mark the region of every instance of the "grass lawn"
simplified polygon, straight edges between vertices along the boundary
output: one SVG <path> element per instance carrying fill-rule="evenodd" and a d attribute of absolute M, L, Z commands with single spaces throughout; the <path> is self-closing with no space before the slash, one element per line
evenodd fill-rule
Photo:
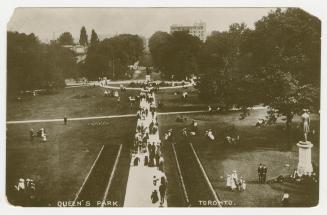
<path fill-rule="evenodd" d="M 177 115 L 166 115 L 158 116 L 161 139 L 168 129 L 173 128 L 177 134 L 181 129 L 190 125 L 193 119 L 198 122 L 199 130 L 198 136 L 190 138 L 216 191 L 223 200 L 232 200 L 236 206 L 279 206 L 282 193 L 286 190 L 290 192 L 292 206 L 312 206 L 314 201 L 318 196 L 318 192 L 291 187 L 257 184 L 257 167 L 260 162 L 268 165 L 268 178 L 291 173 L 296 166 L 298 149 L 295 145 L 301 138 L 301 130 L 298 126 L 300 122 L 299 118 L 295 118 L 290 144 L 288 145 L 288 139 L 281 120 L 275 125 L 259 128 L 254 127 L 258 118 L 264 118 L 266 110 L 253 110 L 250 116 L 243 120 L 239 120 L 239 112 L 219 113 L 191 114 L 184 115 L 186 122 L 176 122 Z M 100 120 L 70 121 L 65 125 L 61 122 L 21 124 L 7 124 L 7 141 L 6 146 L 7 164 L 7 191 L 8 201 L 13 202 L 12 190 L 19 178 L 33 178 L 36 182 L 39 205 L 48 206 L 56 206 L 57 201 L 73 200 L 98 153 L 103 144 L 124 144 L 125 148 L 113 185 L 116 189 L 111 192 L 107 199 L 114 200 L 119 195 L 119 201 L 123 202 L 128 174 L 129 164 L 129 153 L 128 148 L 132 141 L 135 132 L 136 118 L 101 119 L 105 125 L 99 126 L 93 124 Z M 129 91 L 121 94 L 121 101 L 118 105 L 115 98 L 103 97 L 104 89 L 99 87 L 80 87 L 61 90 L 58 94 L 38 96 L 20 103 L 9 100 L 7 106 L 7 120 L 21 120 L 62 118 L 66 113 L 67 118 L 135 113 L 135 110 L 130 110 L 128 103 L 128 95 L 137 95 L 139 91 Z M 194 110 L 204 110 L 208 107 L 199 100 L 197 94 L 193 88 L 188 88 L 189 98 L 183 103 L 181 99 L 181 93 L 184 89 L 159 91 L 156 99 L 165 105 L 158 112 Z M 226 191 L 225 186 L 225 176 L 235 169 L 248 182 L 247 190 L 241 193 Z M 225 128 L 234 124 L 240 137 L 238 145 L 232 147 L 224 145 Z M 30 142 L 29 135 L 29 128 L 36 130 L 43 127 L 47 130 L 48 140 L 45 144 L 37 138 Z M 308 136 L 314 145 L 312 153 L 313 162 L 319 165 L 319 132 L 314 136 Z M 216 138 L 213 143 L 208 143 L 204 136 L 204 131 L 211 128 Z M 167 193 L 170 198 L 180 202 L 174 205 L 170 202 L 171 206 L 181 206 L 181 194 Z M 179 180 L 177 175 L 170 172 L 174 169 L 173 160 L 167 169 L 167 175 L 174 180 Z M 319 131 L 319 119 L 312 114 L 312 129 Z M 180 192 L 177 182 L 168 192 Z M 181 135 L 177 135 L 177 143 L 181 141 Z"/>
<path fill-rule="evenodd" d="M 176 122 L 177 115 L 159 116 L 159 122 L 160 134 L 163 135 L 169 128 L 173 128 L 178 133 L 181 129 L 190 125 L 193 119 L 198 122 L 199 132 L 197 136 L 190 138 L 190 142 L 192 142 L 214 188 L 222 200 L 232 200 L 236 206 L 248 207 L 255 206 L 264 207 L 275 206 L 281 206 L 280 202 L 283 192 L 286 191 L 290 193 L 291 206 L 313 206 L 318 197 L 318 192 L 313 187 L 310 191 L 307 188 L 279 186 L 275 184 L 269 185 L 257 184 L 257 168 L 259 163 L 263 163 L 267 165 L 268 169 L 268 179 L 281 175 L 292 173 L 298 162 L 298 151 L 296 144 L 301 138 L 301 129 L 297 127 L 300 123 L 299 118 L 295 118 L 294 120 L 290 147 L 286 147 L 288 142 L 286 133 L 283 129 L 284 125 L 280 119 L 276 125 L 259 128 L 254 126 L 258 118 L 265 117 L 265 110 L 252 110 L 250 116 L 243 120 L 239 120 L 239 112 L 233 112 L 222 114 L 195 114 L 183 115 L 187 118 L 187 122 Z M 247 190 L 243 193 L 227 191 L 225 188 L 225 181 L 226 175 L 231 173 L 234 169 L 238 171 L 239 176 L 243 176 L 247 183 Z M 235 146 L 228 146 L 223 144 L 224 140 L 225 128 L 234 124 L 240 137 L 240 142 Z M 319 164 L 319 134 L 309 136 L 314 146 L 312 153 L 313 164 Z M 213 143 L 209 143 L 205 138 L 203 134 L 209 127 L 213 130 L 216 139 Z M 319 132 L 319 121 L 312 113 L 312 124 L 311 128 Z M 177 144 L 182 141 L 180 134 L 175 135 Z"/>
<path fill-rule="evenodd" d="M 41 95 L 19 102 L 7 99 L 7 120 L 19 120 L 42 119 L 63 118 L 65 114 L 69 117 L 79 117 L 94 116 L 109 115 L 122 114 L 135 113 L 135 110 L 130 110 L 128 103 L 128 95 L 136 95 L 137 91 L 128 91 L 124 93 L 119 92 L 121 99 L 120 105 L 118 104 L 115 98 L 107 97 L 103 97 L 104 89 L 100 87 L 79 87 L 75 88 L 71 88 L 61 89 L 58 94 L 50 95 Z"/>
<path fill-rule="evenodd" d="M 175 89 L 159 90 L 159 91 L 156 96 L 157 101 L 159 101 L 163 104 L 162 108 L 159 108 L 159 112 L 176 111 L 200 110 L 207 110 L 208 106 L 201 101 L 199 99 L 197 92 L 197 90 L 192 87 L 184 89 L 183 88 L 179 89 Z M 184 101 L 183 102 L 181 98 L 184 91 L 188 92 L 188 98 Z"/>
<path fill-rule="evenodd" d="M 51 123 L 17 124 L 7 125 L 7 146 L 6 144 L 7 166 L 7 191 L 8 199 L 11 203 L 13 187 L 19 178 L 31 178 L 35 180 L 38 193 L 39 204 L 44 206 L 48 205 L 55 206 L 57 201 L 73 200 L 76 193 L 82 184 L 84 179 L 103 144 L 123 144 L 127 147 L 131 142 L 135 128 L 135 118 L 112 119 L 102 120 L 108 123 L 102 126 L 92 126 L 88 124 L 96 120 L 76 121 L 69 122 L 66 126 L 59 122 Z M 28 130 L 33 127 L 35 130 L 42 127 L 46 129 L 48 136 L 48 141 L 44 144 L 38 137 L 30 142 Z M 128 164 L 125 168 L 129 168 Z"/>

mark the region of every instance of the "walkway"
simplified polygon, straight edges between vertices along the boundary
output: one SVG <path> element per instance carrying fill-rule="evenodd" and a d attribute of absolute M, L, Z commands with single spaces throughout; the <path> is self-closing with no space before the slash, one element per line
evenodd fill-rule
<path fill-rule="evenodd" d="M 154 148 L 152 153 L 161 154 L 160 147 L 161 142 L 159 138 L 158 125 L 156 119 L 157 115 L 152 105 L 155 104 L 154 92 L 150 97 L 154 98 L 152 102 L 147 102 L 146 99 L 141 99 L 140 104 L 140 110 L 138 113 L 138 118 L 135 138 L 136 144 L 133 146 L 137 148 L 132 154 L 131 165 L 127 185 L 125 197 L 124 207 L 167 207 L 167 201 L 165 197 L 164 203 L 160 205 L 160 196 L 159 187 L 162 177 L 166 178 L 165 173 L 159 170 L 157 160 L 154 159 L 154 154 L 151 155 L 151 144 Z M 156 190 L 159 199 L 156 203 L 152 203 L 151 194 Z M 139 159 L 139 163 L 135 166 L 135 159 Z M 145 143 L 144 138 L 148 135 Z M 147 157 L 150 160 L 147 162 Z M 140 141 L 137 141 L 139 137 Z"/>
<path fill-rule="evenodd" d="M 91 120 L 94 119 L 103 119 L 120 118 L 136 117 L 136 114 L 126 114 L 124 115 L 106 115 L 100 116 L 86 117 L 68 118 L 68 121 Z M 55 119 L 45 119 L 27 120 L 8 121 L 5 123 L 10 124 L 18 124 L 31 123 L 50 122 L 58 122 L 62 121 L 63 123 L 63 118 L 57 118 Z M 208 112 L 207 110 L 204 110 L 200 111 L 188 111 L 172 112 L 168 112 L 158 113 L 155 115 L 168 115 L 179 114 L 198 113 L 204 113 Z"/>
<path fill-rule="evenodd" d="M 86 120 L 99 119 L 103 119 L 120 118 L 134 117 L 137 115 L 133 114 L 128 114 L 124 115 L 112 115 L 100 116 L 86 117 L 68 118 L 68 121 L 73 121 Z M 32 123 L 49 122 L 62 122 L 65 120 L 62 118 L 56 119 L 45 119 L 27 120 L 9 121 L 7 121 L 7 124 L 17 124 Z"/>
<path fill-rule="evenodd" d="M 137 115 L 135 114 L 126 114 L 124 115 L 106 115 L 100 116 L 86 117 L 68 118 L 68 121 L 91 120 L 94 119 L 103 119 L 122 118 L 134 117 Z M 46 119 L 26 120 L 19 120 L 7 121 L 6 124 L 18 124 L 31 123 L 50 122 L 58 122 L 63 121 L 63 118 L 58 118 L 54 119 Z M 202 113 L 206 113 L 209 111 L 207 110 L 200 110 L 196 111 L 186 111 L 170 112 L 166 112 L 156 113 L 156 115 L 172 115 L 183 114 Z M 257 107 L 253 107 L 252 110 L 263 110 L 267 109 L 267 107 L 259 106 L 255 106 Z M 240 109 L 236 109 L 235 112 L 236 111 Z M 234 110 L 232 108 L 231 111 L 232 111 Z"/>
<path fill-rule="evenodd" d="M 191 87 L 194 85 L 190 84 L 185 84 L 184 86 L 180 85 L 178 86 L 174 86 L 160 87 L 160 90 L 174 89 L 178 89 Z M 109 89 L 114 89 L 118 90 L 121 89 L 120 86 L 115 87 L 117 86 L 104 85 L 102 87 L 100 84 L 101 87 Z M 135 90 L 139 91 L 143 88 L 129 87 L 125 87 L 126 90 Z"/>

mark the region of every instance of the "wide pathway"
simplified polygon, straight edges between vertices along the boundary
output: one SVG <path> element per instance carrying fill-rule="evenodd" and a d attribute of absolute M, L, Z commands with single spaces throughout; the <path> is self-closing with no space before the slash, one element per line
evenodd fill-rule
<path fill-rule="evenodd" d="M 158 125 L 156 121 L 156 114 L 155 110 L 152 114 L 151 110 L 150 105 L 155 103 L 154 92 L 152 95 L 153 101 L 150 103 L 148 103 L 145 98 L 140 101 L 140 110 L 142 110 L 137 122 L 136 136 L 142 133 L 138 128 L 142 127 L 145 132 L 144 133 L 149 135 L 148 139 L 146 142 L 146 146 L 142 148 L 136 145 L 137 149 L 132 153 L 132 157 L 125 197 L 124 207 L 167 207 L 167 202 L 166 197 L 162 205 L 160 203 L 160 197 L 159 190 L 160 180 L 163 176 L 166 179 L 165 173 L 158 168 L 158 164 L 156 162 L 152 167 L 151 162 L 151 157 L 149 149 L 149 145 L 153 144 L 160 155 L 160 142 L 158 128 L 158 126 L 154 133 L 152 129 L 151 123 Z M 159 199 L 156 203 L 152 203 L 151 195 L 156 189 Z M 135 166 L 135 159 L 139 159 L 139 163 Z M 150 159 L 149 162 L 146 162 L 146 156 Z M 147 111 L 143 111 L 144 110 L 149 110 Z"/>

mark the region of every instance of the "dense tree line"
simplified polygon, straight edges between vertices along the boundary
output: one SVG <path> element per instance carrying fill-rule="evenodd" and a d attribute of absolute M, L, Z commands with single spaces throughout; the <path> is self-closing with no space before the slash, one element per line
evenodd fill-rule
<path fill-rule="evenodd" d="M 142 38 L 136 35 L 124 34 L 119 35 L 99 41 L 98 37 L 94 31 L 92 31 L 91 40 L 84 66 L 83 67 L 83 72 L 86 77 L 91 80 L 96 80 L 100 77 L 106 77 L 110 79 L 122 79 L 127 77 L 128 69 L 128 65 L 131 65 L 142 58 L 143 54 L 144 46 Z"/>
<path fill-rule="evenodd" d="M 205 43 L 190 39 L 188 34 L 168 34 L 164 32 L 157 32 L 150 38 L 149 45 L 153 60 L 154 66 L 164 74 L 171 75 L 181 79 L 193 73 L 201 78 L 199 84 L 200 98 L 205 101 L 218 103 L 220 107 L 227 108 L 233 106 L 239 107 L 246 111 L 248 107 L 262 103 L 270 107 L 269 113 L 272 119 L 284 115 L 287 125 L 292 121 L 294 115 L 300 113 L 304 107 L 314 111 L 319 110 L 320 86 L 320 47 L 321 25 L 320 20 L 300 9 L 290 8 L 285 10 L 277 9 L 263 17 L 255 23 L 255 29 L 251 30 L 243 24 L 232 24 L 228 31 L 213 32 L 207 38 Z"/>
<path fill-rule="evenodd" d="M 7 32 L 8 42 L 7 50 L 8 90 L 8 95 L 16 95 L 22 91 L 41 89 L 52 87 L 61 87 L 65 85 L 65 78 L 76 78 L 84 76 L 91 80 L 96 80 L 100 77 L 107 77 L 111 79 L 121 79 L 127 77 L 128 66 L 140 60 L 144 60 L 143 52 L 144 48 L 143 39 L 136 35 L 123 34 L 100 41 L 96 32 L 92 29 L 90 41 L 89 42 L 85 27 L 82 27 L 79 42 L 83 45 L 87 47 L 87 50 L 85 62 L 76 63 L 76 54 L 64 45 L 75 45 L 71 32 L 65 32 L 60 35 L 57 40 L 53 41 L 49 44 L 41 43 L 34 34 L 27 34 L 15 32 Z"/>
<path fill-rule="evenodd" d="M 8 95 L 16 95 L 21 91 L 31 90 L 43 88 L 42 89 L 53 87 L 61 87 L 65 85 L 65 78 L 76 75 L 76 68 L 75 57 L 72 51 L 63 47 L 57 42 L 49 44 L 42 44 L 34 34 L 27 34 L 15 32 L 7 32 L 7 73 Z"/>

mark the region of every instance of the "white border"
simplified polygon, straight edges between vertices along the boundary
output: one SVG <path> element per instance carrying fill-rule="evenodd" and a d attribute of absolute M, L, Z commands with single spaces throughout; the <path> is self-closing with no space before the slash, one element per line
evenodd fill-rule
<path fill-rule="evenodd" d="M 320 18 L 322 22 L 322 46 L 321 93 L 321 131 L 326 130 L 326 94 L 327 96 L 326 79 L 326 20 L 327 8 L 324 0 L 314 0 L 310 1 L 306 0 L 259 0 L 255 1 L 245 0 L 223 0 L 219 1 L 201 0 L 174 0 L 118 0 L 114 1 L 110 0 L 80 0 L 76 1 L 54 0 L 2 0 L 0 8 L 0 47 L 1 45 L 0 54 L 0 89 L 2 101 L 0 105 L 2 125 L 0 131 L 1 138 L 0 151 L 0 167 L 1 171 L 0 184 L 0 210 L 2 214 L 13 214 L 17 213 L 30 214 L 56 214 L 60 213 L 69 214 L 73 213 L 80 214 L 88 214 L 96 210 L 97 213 L 105 214 L 112 213 L 129 213 L 138 214 L 151 213 L 162 214 L 167 213 L 191 214 L 208 213 L 212 214 L 223 213 L 233 213 L 242 214 L 247 213 L 252 214 L 295 213 L 298 215 L 312 213 L 317 214 L 321 214 L 323 210 L 327 208 L 326 193 L 327 195 L 326 159 L 320 159 L 320 198 L 319 205 L 314 208 L 299 208 L 287 209 L 265 208 L 253 209 L 255 208 L 242 208 L 236 209 L 232 208 L 222 209 L 203 208 L 199 209 L 125 209 L 105 208 L 99 209 L 83 208 L 77 209 L 68 208 L 62 209 L 56 208 L 52 209 L 44 208 L 34 209 L 13 207 L 7 204 L 5 196 L 5 140 L 6 134 L 5 121 L 6 79 L 6 26 L 15 7 L 299 7 Z M 320 154 L 325 155 L 327 151 L 325 146 L 326 132 L 321 132 Z"/>

